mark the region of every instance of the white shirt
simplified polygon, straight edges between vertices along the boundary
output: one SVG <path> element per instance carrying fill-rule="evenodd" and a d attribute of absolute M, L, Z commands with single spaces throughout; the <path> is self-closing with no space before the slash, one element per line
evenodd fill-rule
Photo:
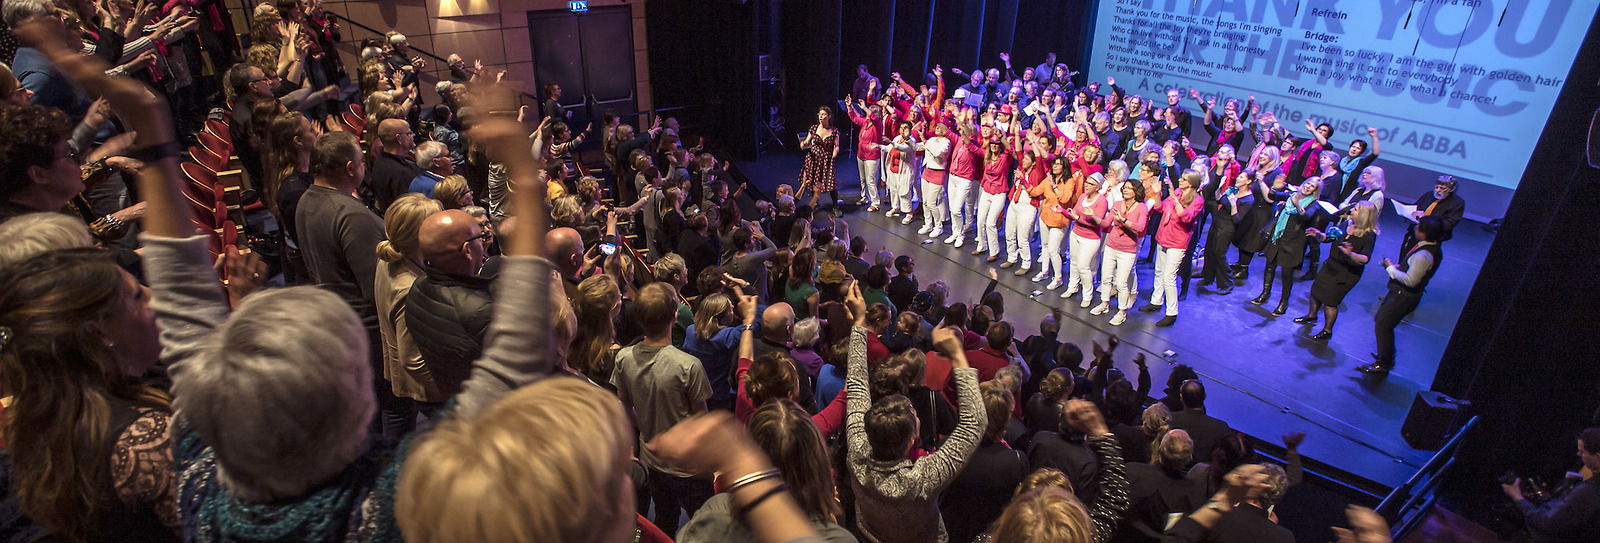
<path fill-rule="evenodd" d="M 952 145 L 949 139 L 937 135 L 917 144 L 917 150 L 924 151 L 925 167 L 940 170 L 947 170 L 949 155 Z"/>
<path fill-rule="evenodd" d="M 1402 272 L 1398 266 L 1391 264 L 1386 270 L 1390 278 L 1412 288 L 1417 287 L 1434 264 L 1432 253 L 1424 250 L 1415 250 L 1408 259 L 1408 270 Z M 1419 248 L 1425 245 L 1433 244 L 1434 242 L 1426 241 L 1417 243 Z"/>

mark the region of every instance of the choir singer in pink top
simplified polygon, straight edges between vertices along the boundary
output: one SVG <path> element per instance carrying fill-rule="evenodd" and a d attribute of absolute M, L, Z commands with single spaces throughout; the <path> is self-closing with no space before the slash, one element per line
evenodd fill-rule
<path fill-rule="evenodd" d="M 1155 283 L 1150 303 L 1141 309 L 1146 312 L 1153 312 L 1165 305 L 1165 317 L 1157 322 L 1156 326 L 1169 326 L 1175 323 L 1178 312 L 1177 273 L 1182 262 L 1187 256 L 1187 250 L 1196 226 L 1196 220 L 1202 208 L 1203 201 L 1197 197 L 1201 176 L 1198 172 L 1189 171 L 1180 176 L 1178 189 L 1159 205 L 1160 221 L 1154 236 L 1157 247 L 1155 262 Z"/>

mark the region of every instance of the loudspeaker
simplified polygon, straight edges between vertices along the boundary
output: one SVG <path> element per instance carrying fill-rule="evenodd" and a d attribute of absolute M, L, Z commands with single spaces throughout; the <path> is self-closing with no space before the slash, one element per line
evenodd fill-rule
<path fill-rule="evenodd" d="M 1438 451 L 1455 430 L 1460 422 L 1462 405 L 1467 403 L 1434 391 L 1418 391 L 1401 429 L 1402 436 L 1408 445 L 1419 450 Z"/>

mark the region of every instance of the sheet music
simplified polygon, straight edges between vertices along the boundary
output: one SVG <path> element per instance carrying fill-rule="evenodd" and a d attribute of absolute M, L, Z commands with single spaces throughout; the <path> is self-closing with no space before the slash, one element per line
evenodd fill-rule
<path fill-rule="evenodd" d="M 1324 210 L 1331 215 L 1338 215 L 1338 207 L 1330 202 L 1319 200 L 1316 203 Z"/>
<path fill-rule="evenodd" d="M 1396 213 L 1408 221 L 1417 224 L 1418 220 L 1412 216 L 1418 210 L 1418 206 L 1405 204 L 1396 199 L 1390 199 L 1394 207 Z"/>

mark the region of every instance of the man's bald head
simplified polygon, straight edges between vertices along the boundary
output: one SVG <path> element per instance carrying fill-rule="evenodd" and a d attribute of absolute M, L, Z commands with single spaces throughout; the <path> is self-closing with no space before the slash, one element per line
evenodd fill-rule
<path fill-rule="evenodd" d="M 580 235 L 575 229 L 567 227 L 550 229 L 546 234 L 545 245 L 548 257 L 565 277 L 576 277 L 583 262 L 583 243 Z"/>
<path fill-rule="evenodd" d="M 429 216 L 423 223 L 419 230 L 419 247 L 425 261 L 431 266 L 448 272 L 468 274 L 475 273 L 482 263 L 482 256 L 475 256 L 467 241 L 482 233 L 480 227 L 476 219 L 469 214 L 458 209 L 438 211 Z"/>
<path fill-rule="evenodd" d="M 401 155 L 408 153 L 415 147 L 415 143 L 411 136 L 409 124 L 403 119 L 394 118 L 382 120 L 379 124 L 377 134 L 385 149 L 390 152 Z"/>
<path fill-rule="evenodd" d="M 787 341 L 790 337 L 795 318 L 794 310 L 790 304 L 781 302 L 767 307 L 761 318 L 761 328 L 763 337 L 775 341 Z"/>

